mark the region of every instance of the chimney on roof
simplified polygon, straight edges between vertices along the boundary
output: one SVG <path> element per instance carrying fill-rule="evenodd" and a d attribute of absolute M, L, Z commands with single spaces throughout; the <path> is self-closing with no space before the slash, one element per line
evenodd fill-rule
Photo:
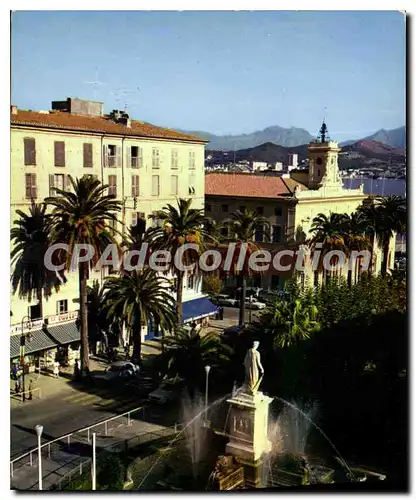
<path fill-rule="evenodd" d="M 11 114 L 13 115 L 17 115 L 18 113 L 18 107 L 15 105 L 11 105 L 10 110 L 11 110 Z"/>
<path fill-rule="evenodd" d="M 57 111 L 86 116 L 96 117 L 100 117 L 104 114 L 102 102 L 90 101 L 77 98 L 67 98 L 67 101 L 52 101 L 52 110 L 57 110 Z"/>
<path fill-rule="evenodd" d="M 118 110 L 113 110 L 109 115 L 111 120 L 118 124 L 122 124 L 129 128 L 131 127 L 131 120 L 126 112 Z"/>

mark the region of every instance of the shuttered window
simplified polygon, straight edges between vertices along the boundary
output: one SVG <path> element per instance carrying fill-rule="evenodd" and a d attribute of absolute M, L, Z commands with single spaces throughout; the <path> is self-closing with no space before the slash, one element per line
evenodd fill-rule
<path fill-rule="evenodd" d="M 160 166 L 160 152 L 158 148 L 153 148 L 152 151 L 152 167 L 155 168 L 159 168 Z"/>
<path fill-rule="evenodd" d="M 132 178 L 132 197 L 138 197 L 139 195 L 139 176 L 137 175 L 133 175 Z"/>
<path fill-rule="evenodd" d="M 55 196 L 59 195 L 55 189 L 59 189 L 65 191 L 72 191 L 72 185 L 70 181 L 69 175 L 61 174 L 49 174 L 49 196 Z"/>
<path fill-rule="evenodd" d="M 171 164 L 171 168 L 173 169 L 177 169 L 178 167 L 178 151 L 177 149 L 173 149 L 172 151 Z"/>
<path fill-rule="evenodd" d="M 105 167 L 116 167 L 120 166 L 121 162 L 120 160 L 121 156 L 120 153 L 121 149 L 119 146 L 113 145 L 106 145 L 108 146 L 103 146 L 104 164 Z"/>
<path fill-rule="evenodd" d="M 152 196 L 159 196 L 160 187 L 159 184 L 159 176 L 157 175 L 153 175 L 152 178 Z"/>
<path fill-rule="evenodd" d="M 24 138 L 24 164 L 27 165 L 36 165 L 36 143 L 34 138 Z"/>
<path fill-rule="evenodd" d="M 195 184 L 196 184 L 195 173 L 194 175 L 193 173 L 189 175 L 189 186 L 188 191 L 190 195 L 191 195 L 196 193 L 196 189 Z"/>
<path fill-rule="evenodd" d="M 195 153 L 194 151 L 190 151 L 189 154 L 189 169 L 195 169 Z"/>
<path fill-rule="evenodd" d="M 115 175 L 109 175 L 108 178 L 108 185 L 109 183 L 108 194 L 110 195 L 117 196 L 117 176 Z"/>
<path fill-rule="evenodd" d="M 37 197 L 36 176 L 36 174 L 29 173 L 31 174 L 25 174 L 25 183 L 26 199 L 36 199 Z"/>
<path fill-rule="evenodd" d="M 173 195 L 177 195 L 178 193 L 178 176 L 176 175 L 172 175 L 171 178 L 171 194 Z"/>
<path fill-rule="evenodd" d="M 56 167 L 64 167 L 65 165 L 65 142 L 63 141 L 55 141 L 54 144 L 54 163 Z"/>
<path fill-rule="evenodd" d="M 127 162 L 127 166 L 131 166 L 133 168 L 138 168 L 142 167 L 143 163 L 142 152 L 142 148 L 141 148 L 137 146 L 131 146 L 130 151 L 130 157 Z"/>
<path fill-rule="evenodd" d="M 83 146 L 83 167 L 85 168 L 89 168 L 93 167 L 93 147 L 92 143 L 84 143 Z"/>

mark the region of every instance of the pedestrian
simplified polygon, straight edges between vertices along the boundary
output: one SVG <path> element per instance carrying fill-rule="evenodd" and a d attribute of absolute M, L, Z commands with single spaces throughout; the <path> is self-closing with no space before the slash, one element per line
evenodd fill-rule
<path fill-rule="evenodd" d="M 79 361 L 78 359 L 75 360 L 74 369 L 74 378 L 75 380 L 79 379 L 80 372 Z"/>
<path fill-rule="evenodd" d="M 55 378 L 59 378 L 59 366 L 60 368 L 59 362 L 55 361 L 54 364 L 53 371 Z"/>
<path fill-rule="evenodd" d="M 28 399 L 31 400 L 32 400 L 33 383 L 32 379 L 30 379 L 28 389 Z"/>

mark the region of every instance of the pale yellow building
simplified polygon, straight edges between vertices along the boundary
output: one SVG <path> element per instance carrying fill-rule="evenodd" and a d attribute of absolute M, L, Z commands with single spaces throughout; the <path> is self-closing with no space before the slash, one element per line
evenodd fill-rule
<path fill-rule="evenodd" d="M 233 173 L 206 173 L 205 188 L 206 201 L 205 205 L 206 215 L 219 222 L 230 217 L 231 213 L 246 208 L 250 208 L 266 218 L 270 225 L 270 234 L 264 235 L 260 229 L 255 235 L 255 239 L 259 246 L 273 253 L 287 249 L 297 250 L 304 241 L 311 236 L 310 232 L 313 218 L 321 213 L 328 216 L 332 213 L 353 213 L 368 196 L 364 194 L 362 185 L 357 189 L 344 189 L 340 175 L 338 164 L 338 154 L 340 150 L 337 142 L 326 139 L 326 124 L 323 134 L 317 141 L 311 142 L 308 147 L 309 171 L 292 171 L 289 176 L 263 174 Z M 286 271 L 269 272 L 261 276 L 256 276 L 253 281 L 255 285 L 267 289 L 281 289 L 284 285 L 285 281 L 293 277 L 293 268 Z M 312 268 L 305 266 L 305 271 L 297 275 L 301 283 L 321 281 L 322 277 L 320 273 L 313 274 Z M 381 265 L 381 253 L 376 244 L 374 271 L 379 272 Z M 393 238 L 390 247 L 389 267 L 393 267 L 395 238 Z M 347 266 L 343 273 L 347 274 Z"/>
<path fill-rule="evenodd" d="M 16 210 L 20 209 L 27 213 L 32 200 L 38 203 L 55 194 L 55 188 L 70 189 L 69 175 L 76 178 L 86 174 L 95 176 L 104 184 L 109 184 L 109 194 L 114 194 L 124 205 L 119 217 L 120 223 L 118 228 L 121 232 L 139 223 L 149 224 L 148 216 L 170 203 L 175 205 L 178 198 L 192 198 L 194 208 L 202 208 L 204 201 L 204 155 L 205 141 L 189 135 L 131 119 L 124 112 L 114 111 L 108 115 L 104 114 L 103 103 L 68 98 L 64 101 L 52 102 L 52 109 L 47 111 L 28 111 L 12 106 L 11 113 L 11 225 L 17 217 Z M 76 272 L 68 275 L 68 281 L 59 291 L 43 303 L 43 318 L 37 318 L 37 300 L 29 303 L 19 299 L 16 295 L 11 297 L 11 333 L 18 337 L 21 321 L 26 315 L 36 322 L 31 326 L 37 336 L 42 337 L 39 326 L 46 322 L 54 325 L 65 324 L 66 330 L 76 337 L 74 318 L 78 310 L 78 281 Z M 184 282 L 184 302 L 203 298 L 200 281 L 189 277 Z M 11 357 L 18 355 L 18 341 L 15 337 L 12 342 Z M 94 271 L 90 279 L 104 280 L 103 271 Z M 36 347 L 46 344 L 48 340 L 44 339 Z"/>

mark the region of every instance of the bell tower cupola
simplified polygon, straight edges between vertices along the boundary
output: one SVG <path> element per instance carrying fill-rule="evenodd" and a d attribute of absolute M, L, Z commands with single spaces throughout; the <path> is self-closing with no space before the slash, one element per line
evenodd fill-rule
<path fill-rule="evenodd" d="M 311 142 L 308 146 L 309 168 L 309 176 L 308 185 L 309 189 L 318 189 L 325 186 L 330 187 L 342 186 L 342 181 L 340 177 L 338 163 L 338 154 L 340 150 L 337 142 L 330 139 L 327 126 L 324 120 L 320 129 L 319 134 L 316 140 Z"/>

